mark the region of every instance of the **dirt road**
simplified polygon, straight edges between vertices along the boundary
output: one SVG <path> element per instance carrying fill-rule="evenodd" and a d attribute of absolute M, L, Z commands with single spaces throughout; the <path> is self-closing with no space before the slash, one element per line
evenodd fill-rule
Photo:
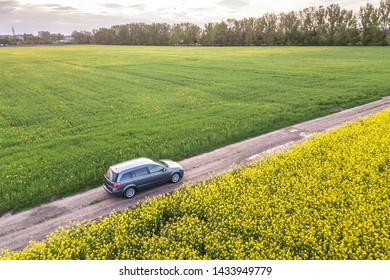
<path fill-rule="evenodd" d="M 0 217 L 0 248 L 8 248 L 14 250 L 18 250 L 26 246 L 29 240 L 42 240 L 50 232 L 73 221 L 80 221 L 92 219 L 107 215 L 114 209 L 120 211 L 135 204 L 140 200 L 168 192 L 181 187 L 183 183 L 196 181 L 209 178 L 212 171 L 214 176 L 232 168 L 232 164 L 247 163 L 256 159 L 264 152 L 286 147 L 305 138 L 314 132 L 320 132 L 365 115 L 371 114 L 390 107 L 390 95 L 380 100 L 334 114 L 295 125 L 269 133 L 218 149 L 214 151 L 180 161 L 186 172 L 184 179 L 180 184 L 168 184 L 137 193 L 134 199 L 115 198 L 108 195 L 101 187 L 55 201 L 14 215 L 8 214 Z"/>

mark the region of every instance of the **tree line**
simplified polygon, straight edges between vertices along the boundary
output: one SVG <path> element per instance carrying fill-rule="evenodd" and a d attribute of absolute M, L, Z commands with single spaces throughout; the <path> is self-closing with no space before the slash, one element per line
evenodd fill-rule
<path fill-rule="evenodd" d="M 206 23 L 202 28 L 192 23 L 181 23 L 172 25 L 165 23 L 132 23 L 113 26 L 109 28 L 101 28 L 90 31 L 76 31 L 72 33 L 73 43 L 84 44 L 127 45 L 196 45 L 219 46 L 282 45 L 390 45 L 390 0 L 381 0 L 378 7 L 368 2 L 357 11 L 344 9 L 338 4 L 332 4 L 328 6 L 311 7 L 298 11 L 293 11 L 285 13 L 267 13 L 258 18 L 252 17 L 239 20 L 229 19 L 220 22 Z M 0 38 L 0 43 L 11 44 L 46 44 L 63 42 L 64 35 L 59 34 L 53 35 L 46 31 L 42 36 L 36 37 L 30 34 L 24 34 L 24 39 L 20 40 L 10 37 Z"/>
<path fill-rule="evenodd" d="M 31 34 L 15 35 L 9 36 L 11 35 L 0 36 L 0 45 L 21 45 L 19 44 L 26 45 L 42 45 L 51 44 L 59 42 L 62 42 L 65 36 L 59 33 L 57 34 L 49 34 L 51 33 L 47 31 L 39 33 L 39 36 L 35 36 Z"/>
<path fill-rule="evenodd" d="M 209 46 L 238 46 L 261 45 L 390 45 L 390 0 L 381 0 L 378 8 L 369 3 L 362 7 L 356 12 L 342 8 L 339 4 L 332 4 L 328 6 L 312 7 L 306 8 L 297 12 L 293 11 L 285 13 L 267 13 L 258 18 L 230 19 L 219 22 L 205 24 L 203 28 L 191 23 L 183 23 L 170 25 L 166 23 L 154 23 L 150 24 L 140 23 L 132 23 L 120 25 L 115 25 L 110 28 L 104 28 L 96 29 L 91 32 L 85 31 L 76 31 L 72 34 L 77 43 L 84 44 L 131 45 L 195 45 L 199 44 Z"/>

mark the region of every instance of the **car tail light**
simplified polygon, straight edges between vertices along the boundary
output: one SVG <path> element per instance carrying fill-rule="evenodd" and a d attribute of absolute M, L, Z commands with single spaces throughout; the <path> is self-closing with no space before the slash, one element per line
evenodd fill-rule
<path fill-rule="evenodd" d="M 117 189 L 120 185 L 120 183 L 115 183 L 113 186 L 114 189 Z"/>

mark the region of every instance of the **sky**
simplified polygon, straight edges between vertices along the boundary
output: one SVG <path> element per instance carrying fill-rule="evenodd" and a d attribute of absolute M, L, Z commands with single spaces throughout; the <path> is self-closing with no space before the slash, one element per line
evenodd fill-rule
<path fill-rule="evenodd" d="M 55 0 L 0 0 L 0 35 L 12 34 L 12 26 L 17 34 L 30 34 L 37 35 L 38 31 L 48 31 L 53 34 L 60 33 L 68 36 L 74 31 L 90 31 L 104 27 L 135 22 L 152 23 L 167 23 L 172 24 L 176 23 L 189 22 L 203 27 L 205 23 L 218 22 L 229 18 L 240 19 L 251 17 L 259 17 L 268 12 L 278 13 L 283 12 L 296 11 L 313 6 L 318 7 L 337 3 L 343 8 L 358 11 L 360 7 L 370 3 L 379 8 L 379 0 L 334 0 L 330 1 L 322 0 L 301 0 L 297 1 L 289 0 L 159 0 L 110 0 L 106 1 L 98 0 L 91 1 Z"/>

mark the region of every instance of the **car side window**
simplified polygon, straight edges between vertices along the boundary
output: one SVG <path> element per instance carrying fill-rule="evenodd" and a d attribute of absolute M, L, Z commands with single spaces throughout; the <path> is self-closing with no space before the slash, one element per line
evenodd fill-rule
<path fill-rule="evenodd" d="M 154 173 L 158 173 L 162 171 L 163 169 L 163 167 L 159 165 L 151 165 L 150 167 L 149 165 L 149 170 L 151 174 Z"/>
<path fill-rule="evenodd" d="M 121 181 L 124 181 L 134 177 L 134 172 L 129 172 L 127 173 L 126 173 L 122 176 Z"/>
<path fill-rule="evenodd" d="M 146 167 L 144 167 L 139 169 L 138 169 L 134 171 L 133 170 L 134 176 L 134 177 L 138 177 L 143 176 L 148 174 L 148 171 Z"/>

